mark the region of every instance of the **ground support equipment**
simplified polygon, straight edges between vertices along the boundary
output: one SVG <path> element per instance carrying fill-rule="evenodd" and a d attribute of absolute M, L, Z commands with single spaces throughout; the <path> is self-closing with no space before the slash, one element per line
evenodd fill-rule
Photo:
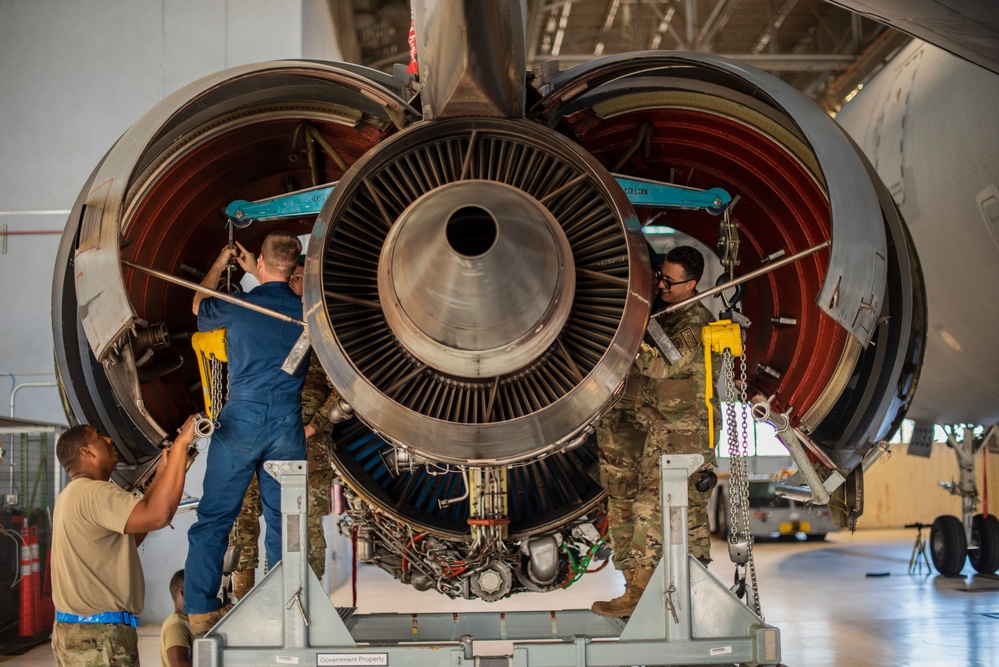
<path fill-rule="evenodd" d="M 763 621 L 688 553 L 687 478 L 703 463 L 702 455 L 664 455 L 661 460 L 664 555 L 633 616 L 627 621 L 599 617 L 585 610 L 519 612 L 340 614 L 307 564 L 306 497 L 306 462 L 267 462 L 267 471 L 280 481 L 283 525 L 282 561 L 206 635 L 195 640 L 193 653 L 196 667 L 269 667 L 275 665 L 419 665 L 499 667 L 609 667 L 621 665 L 776 665 L 780 662 L 779 630 Z M 513 650 L 505 655 L 487 655 L 475 650 L 475 641 L 498 641 Z"/>

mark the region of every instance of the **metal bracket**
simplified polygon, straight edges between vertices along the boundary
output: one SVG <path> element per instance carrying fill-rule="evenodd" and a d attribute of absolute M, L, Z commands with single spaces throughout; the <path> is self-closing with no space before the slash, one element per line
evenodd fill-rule
<path fill-rule="evenodd" d="M 658 321 L 654 318 L 650 318 L 647 328 L 649 334 L 670 365 L 677 364 L 682 358 L 681 354 Z"/>

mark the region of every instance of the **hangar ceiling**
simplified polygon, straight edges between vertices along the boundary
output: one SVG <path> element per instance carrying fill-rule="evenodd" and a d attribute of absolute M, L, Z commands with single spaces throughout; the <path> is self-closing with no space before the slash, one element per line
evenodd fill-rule
<path fill-rule="evenodd" d="M 643 50 L 672 50 L 710 52 L 734 58 L 771 72 L 829 109 L 837 108 L 845 96 L 880 67 L 883 62 L 911 38 L 825 0 L 528 0 L 527 34 L 529 67 L 533 67 L 556 58 L 564 68 L 604 55 Z M 395 63 L 408 63 L 409 0 L 329 0 L 344 59 L 389 72 Z"/>

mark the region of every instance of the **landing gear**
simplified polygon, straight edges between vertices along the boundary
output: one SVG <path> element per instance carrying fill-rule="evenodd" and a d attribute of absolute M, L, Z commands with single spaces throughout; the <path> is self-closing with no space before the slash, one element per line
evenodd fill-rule
<path fill-rule="evenodd" d="M 962 521 L 953 516 L 946 515 L 935 518 L 931 528 L 930 543 L 931 555 L 934 565 L 939 572 L 945 576 L 957 576 L 963 568 L 965 557 L 967 553 L 967 543 Z"/>
<path fill-rule="evenodd" d="M 948 444 L 954 451 L 959 462 L 959 482 L 940 482 L 941 486 L 962 499 L 962 517 L 940 516 L 932 524 L 930 542 L 932 560 L 937 570 L 945 576 L 957 576 L 964 567 L 964 560 L 966 555 L 976 571 L 983 574 L 994 574 L 999 567 L 999 521 L 994 517 L 975 513 L 979 500 L 974 471 L 974 457 L 990 438 L 999 435 L 999 426 L 993 426 L 980 437 L 975 437 L 973 427 L 965 426 L 963 437 L 959 442 L 955 435 L 956 427 L 947 427 Z"/>
<path fill-rule="evenodd" d="M 937 570 L 945 576 L 957 576 L 963 568 L 966 554 L 974 570 L 981 574 L 994 574 L 999 568 L 999 520 L 993 515 L 985 516 L 977 513 L 972 520 L 971 542 L 966 539 L 962 521 L 953 516 L 939 516 L 933 523 L 931 529 L 930 544 L 933 563 Z"/>
<path fill-rule="evenodd" d="M 972 565 L 977 572 L 983 574 L 994 574 L 999 568 L 999 519 L 994 515 L 985 516 L 980 513 L 973 518 L 972 527 L 972 539 L 973 543 L 977 542 L 978 549 L 968 549 L 968 557 Z"/>

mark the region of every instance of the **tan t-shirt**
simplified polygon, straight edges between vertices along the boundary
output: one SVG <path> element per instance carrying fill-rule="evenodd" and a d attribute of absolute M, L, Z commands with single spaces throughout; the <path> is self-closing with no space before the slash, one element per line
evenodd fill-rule
<path fill-rule="evenodd" d="M 164 622 L 161 629 L 160 655 L 162 667 L 170 667 L 166 651 L 170 648 L 180 646 L 190 650 L 193 642 L 190 624 L 188 615 L 177 612 L 173 612 Z"/>
<path fill-rule="evenodd" d="M 142 612 L 144 605 L 144 578 L 134 537 L 124 533 L 126 522 L 140 498 L 109 482 L 78 478 L 65 487 L 57 499 L 53 513 L 52 568 L 53 601 L 58 611 L 84 616 L 106 612 L 127 611 L 137 615 Z"/>

